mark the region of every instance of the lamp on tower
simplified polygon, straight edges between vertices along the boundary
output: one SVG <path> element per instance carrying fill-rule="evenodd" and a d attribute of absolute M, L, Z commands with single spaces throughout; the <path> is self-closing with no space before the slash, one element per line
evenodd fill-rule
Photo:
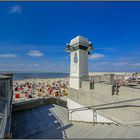
<path fill-rule="evenodd" d="M 68 42 L 66 45 L 66 49 L 65 50 L 66 52 L 70 52 L 75 51 L 75 47 L 74 46 L 70 46 L 70 44 Z"/>
<path fill-rule="evenodd" d="M 66 52 L 70 52 L 71 50 L 71 45 L 70 47 L 69 43 L 66 44 L 66 49 L 65 50 Z"/>
<path fill-rule="evenodd" d="M 89 45 L 87 49 L 88 53 L 88 55 L 91 55 L 90 51 L 92 51 L 94 49 L 93 46 L 92 42 L 89 42 Z"/>

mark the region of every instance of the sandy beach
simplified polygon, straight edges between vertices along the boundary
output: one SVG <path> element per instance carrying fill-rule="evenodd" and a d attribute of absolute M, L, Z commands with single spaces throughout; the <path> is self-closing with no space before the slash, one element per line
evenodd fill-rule
<path fill-rule="evenodd" d="M 38 98 L 43 97 L 54 96 L 52 97 L 65 96 L 69 93 L 67 91 L 67 87 L 69 84 L 69 79 L 67 78 L 55 78 L 43 79 L 35 78 L 33 79 L 17 80 L 16 79 L 13 83 L 13 90 L 14 92 L 13 97 L 13 101 L 15 102 L 20 101 L 24 101 L 30 99 Z"/>

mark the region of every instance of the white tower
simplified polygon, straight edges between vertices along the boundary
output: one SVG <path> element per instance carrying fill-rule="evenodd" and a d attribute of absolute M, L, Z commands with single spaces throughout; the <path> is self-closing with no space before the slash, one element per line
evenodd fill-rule
<path fill-rule="evenodd" d="M 84 37 L 80 36 L 78 36 L 76 37 L 70 41 L 71 42 L 67 44 L 66 52 L 70 52 L 70 87 L 75 89 L 79 89 L 81 86 L 82 79 L 83 80 L 87 80 L 88 76 L 88 54 L 90 53 L 89 51 L 93 49 L 92 47 L 92 43 L 88 41 L 88 39 Z"/>

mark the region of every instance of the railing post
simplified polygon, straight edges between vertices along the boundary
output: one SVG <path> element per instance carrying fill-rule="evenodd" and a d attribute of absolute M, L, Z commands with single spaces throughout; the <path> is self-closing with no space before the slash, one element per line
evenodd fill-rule
<path fill-rule="evenodd" d="M 94 107 L 93 110 L 93 127 L 95 125 L 94 122 Z"/>
<path fill-rule="evenodd" d="M 77 102 L 78 100 L 78 89 L 77 91 Z"/>
<path fill-rule="evenodd" d="M 69 108 L 68 110 L 68 124 L 69 122 Z"/>
<path fill-rule="evenodd" d="M 72 120 L 72 111 L 70 112 L 71 116 L 71 122 Z"/>
<path fill-rule="evenodd" d="M 97 109 L 93 108 L 93 126 L 95 126 L 95 114 L 96 110 Z"/>

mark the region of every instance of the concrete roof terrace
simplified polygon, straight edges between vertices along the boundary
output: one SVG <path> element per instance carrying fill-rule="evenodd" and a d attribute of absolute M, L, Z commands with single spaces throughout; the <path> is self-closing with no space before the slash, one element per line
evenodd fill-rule
<path fill-rule="evenodd" d="M 13 113 L 12 124 L 13 138 L 26 138 L 26 139 L 30 138 L 35 138 L 35 139 L 39 138 L 52 139 L 50 138 L 57 139 L 78 138 L 140 138 L 140 132 L 139 134 L 140 126 L 118 126 L 114 124 L 109 124 L 111 125 L 105 124 L 97 124 L 94 126 L 90 123 L 88 123 L 68 122 L 67 108 L 62 107 L 57 105 L 51 104 L 52 105 L 44 106 L 32 109 L 19 112 L 15 112 Z"/>

